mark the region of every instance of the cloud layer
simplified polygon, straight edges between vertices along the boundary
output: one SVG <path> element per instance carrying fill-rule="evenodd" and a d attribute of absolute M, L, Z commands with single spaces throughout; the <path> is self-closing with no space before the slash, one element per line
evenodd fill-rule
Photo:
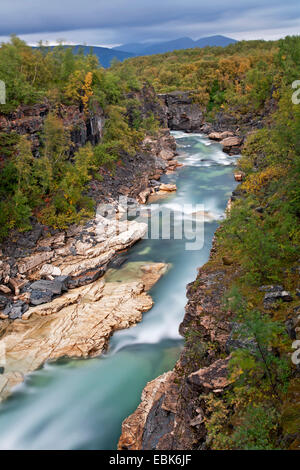
<path fill-rule="evenodd" d="M 244 0 L 240 2 L 232 0 L 212 0 L 208 2 L 204 0 L 128 0 L 69 0 L 0 0 L 0 39 L 5 38 L 14 33 L 29 41 L 64 39 L 69 42 L 95 44 L 109 44 L 153 40 L 167 40 L 187 35 L 195 39 L 204 36 L 216 34 L 228 35 L 238 39 L 283 37 L 288 34 L 300 34 L 300 15 L 299 0 Z"/>

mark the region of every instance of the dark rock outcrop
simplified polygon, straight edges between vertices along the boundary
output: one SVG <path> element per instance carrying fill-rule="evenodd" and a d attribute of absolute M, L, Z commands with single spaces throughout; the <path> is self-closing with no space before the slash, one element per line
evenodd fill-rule
<path fill-rule="evenodd" d="M 8 317 L 9 319 L 14 320 L 22 317 L 22 315 L 29 309 L 28 304 L 20 300 L 16 301 L 17 302 L 7 304 L 7 305 L 3 312 L 3 315 Z"/>
<path fill-rule="evenodd" d="M 174 130 L 179 130 L 189 132 L 194 132 L 199 131 L 203 123 L 203 113 L 199 105 L 193 101 L 191 92 L 186 92 L 177 91 L 166 94 L 158 95 L 166 107 L 167 120 L 169 129 Z"/>
<path fill-rule="evenodd" d="M 63 121 L 64 127 L 70 132 L 71 144 L 69 151 L 71 157 L 79 147 L 91 142 L 94 146 L 101 140 L 105 119 L 104 113 L 101 107 L 95 104 L 93 112 L 90 112 L 87 117 L 77 105 L 67 106 L 62 104 L 56 110 L 58 115 Z M 20 135 L 28 135 L 31 141 L 33 154 L 36 158 L 40 156 L 40 148 L 41 142 L 40 137 L 46 117 L 52 109 L 51 104 L 45 99 L 43 103 L 30 106 L 21 106 L 15 111 L 8 115 L 4 115 L 0 114 L 0 132 L 8 133 L 15 132 Z"/>
<path fill-rule="evenodd" d="M 129 120 L 130 125 L 134 125 L 134 121 L 136 117 L 136 111 L 138 111 L 141 119 L 145 119 L 153 115 L 159 122 L 161 127 L 166 128 L 168 127 L 167 114 L 167 110 L 164 103 L 159 99 L 153 87 L 145 84 L 141 90 L 129 93 L 126 97 L 130 100 L 127 109 L 127 113 Z"/>
<path fill-rule="evenodd" d="M 68 276 L 59 276 L 52 280 L 39 280 L 32 283 L 28 289 L 30 293 L 30 303 L 33 305 L 39 305 L 45 303 L 51 302 L 54 297 L 60 295 L 68 290 Z"/>
<path fill-rule="evenodd" d="M 285 291 L 283 287 L 279 285 L 275 286 L 272 285 L 268 286 L 263 286 L 259 289 L 266 292 L 264 298 L 264 308 L 268 309 L 273 307 L 276 306 L 277 302 L 280 301 L 287 302 L 291 302 L 293 299 L 290 293 L 286 291 Z"/>
<path fill-rule="evenodd" d="M 174 137 L 171 136 L 168 129 L 161 129 L 156 137 L 147 136 L 141 144 L 141 148 L 134 157 L 126 154 L 122 155 L 122 164 L 117 164 L 114 175 L 112 175 L 110 170 L 101 169 L 102 182 L 93 181 L 90 186 L 88 193 L 96 202 L 107 202 L 113 199 L 117 200 L 121 194 L 131 198 L 139 199 L 139 195 L 150 187 L 150 181 L 159 179 L 173 163 L 176 164 L 174 158 L 176 154 L 176 145 Z"/>

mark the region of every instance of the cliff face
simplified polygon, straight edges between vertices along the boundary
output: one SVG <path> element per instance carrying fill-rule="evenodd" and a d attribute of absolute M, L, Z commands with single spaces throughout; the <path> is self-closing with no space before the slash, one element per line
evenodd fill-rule
<path fill-rule="evenodd" d="M 78 148 L 90 142 L 94 145 L 98 143 L 102 136 L 105 119 L 104 113 L 100 106 L 94 107 L 94 111 L 87 116 L 82 111 L 78 106 L 73 106 L 60 105 L 57 111 L 58 115 L 63 121 L 64 126 L 70 133 L 71 140 L 70 155 L 73 155 Z M 39 150 L 41 143 L 41 131 L 42 133 L 45 118 L 51 110 L 51 105 L 46 99 L 43 103 L 32 106 L 21 106 L 14 112 L 9 115 L 0 115 L 0 132 L 10 133 L 15 132 L 21 135 L 28 135 L 32 143 L 32 150 L 35 157 L 41 156 Z"/>
<path fill-rule="evenodd" d="M 187 286 L 187 302 L 184 319 L 180 326 L 179 331 L 185 338 L 184 348 L 178 361 L 173 370 L 162 375 L 146 385 L 143 391 L 140 404 L 134 413 L 123 422 L 118 450 L 195 450 L 220 449 L 225 441 L 219 440 L 217 448 L 214 441 L 222 430 L 238 432 L 242 422 L 240 414 L 235 412 L 241 402 L 246 399 L 247 409 L 251 412 L 259 407 L 259 399 L 274 400 L 272 393 L 264 391 L 266 377 L 264 373 L 252 392 L 253 399 L 247 403 L 247 393 L 251 386 L 247 384 L 241 391 L 241 381 L 236 388 L 237 375 L 233 376 L 228 364 L 235 350 L 244 351 L 251 349 L 257 352 L 260 346 L 252 337 L 235 335 L 239 326 L 236 317 L 230 309 L 224 308 L 223 297 L 228 290 L 241 277 L 241 268 L 220 255 L 220 247 L 214 243 L 210 260 L 200 269 L 196 280 Z M 275 440 L 277 448 L 292 449 L 299 449 L 299 398 L 300 372 L 299 365 L 295 365 L 291 374 L 279 402 L 275 399 L 279 408 L 278 426 L 275 432 L 271 429 L 271 435 Z M 266 292 L 261 297 L 265 309 L 279 317 L 278 311 L 281 307 L 287 333 L 292 341 L 300 338 L 299 317 L 299 302 L 293 294 L 275 306 L 276 298 L 289 295 L 279 286 L 264 286 L 258 289 L 251 288 L 252 299 L 259 297 L 259 291 Z M 247 424 L 244 448 L 251 449 L 257 446 L 251 439 L 254 425 L 256 435 L 263 431 L 265 420 L 256 420 Z M 241 449 L 240 444 L 226 443 L 225 449 Z M 262 449 L 270 448 L 267 439 L 260 443 Z M 230 396 L 229 408 L 224 412 L 223 406 Z M 299 284 L 299 276 L 294 269 L 295 285 Z M 286 303 L 294 298 L 294 306 L 288 307 Z M 254 367 L 250 365 L 253 376 L 255 373 Z M 280 381 L 276 385 L 282 391 Z M 238 373 L 243 373 L 240 365 Z M 271 416 L 272 407 L 268 411 Z"/>
<path fill-rule="evenodd" d="M 168 127 L 172 130 L 177 130 L 189 132 L 199 132 L 204 121 L 204 117 L 201 109 L 198 104 L 193 102 L 192 96 L 190 92 L 175 91 L 167 94 L 158 95 L 161 100 L 164 104 L 166 108 L 166 112 Z"/>
<path fill-rule="evenodd" d="M 167 113 L 167 109 L 165 104 L 163 100 L 159 99 L 159 97 L 156 93 L 153 87 L 148 85 L 144 85 L 142 89 L 138 91 L 132 92 L 127 95 L 127 98 L 133 102 L 128 107 L 128 115 L 130 124 L 133 124 L 134 120 L 134 111 L 137 107 L 141 118 L 146 119 L 151 113 L 159 122 L 161 127 L 166 128 L 168 127 Z"/>

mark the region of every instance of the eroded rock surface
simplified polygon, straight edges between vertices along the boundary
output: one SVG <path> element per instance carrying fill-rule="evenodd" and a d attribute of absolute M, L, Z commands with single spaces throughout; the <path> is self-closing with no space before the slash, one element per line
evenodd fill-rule
<path fill-rule="evenodd" d="M 4 369 L 0 377 L 0 397 L 4 398 L 10 394 L 12 388 L 24 379 L 24 375 L 40 367 L 44 362 L 62 357 L 92 357 L 100 354 L 106 347 L 111 334 L 117 330 L 127 328 L 142 320 L 142 313 L 148 310 L 153 306 L 152 298 L 145 292 L 166 272 L 167 266 L 162 263 L 152 263 L 139 266 L 139 277 L 123 282 L 112 282 L 101 279 L 91 284 L 73 289 L 48 303 L 29 308 L 22 318 L 7 325 L 0 340 L 1 356 L 1 365 Z"/>
<path fill-rule="evenodd" d="M 141 402 L 136 411 L 123 422 L 122 427 L 122 434 L 118 446 L 118 450 L 130 450 L 149 449 L 148 444 L 145 448 L 145 440 L 149 441 L 145 435 L 146 424 L 149 419 L 150 413 L 156 403 L 162 400 L 166 391 L 166 387 L 172 379 L 174 373 L 170 372 L 167 372 L 147 384 L 142 393 Z M 155 448 L 156 441 L 149 445 L 150 447 Z M 157 441 L 157 434 L 152 433 L 153 438 Z M 167 413 L 168 409 L 165 410 Z"/>
<path fill-rule="evenodd" d="M 35 251 L 28 256 L 15 261 L 12 269 L 9 263 L 11 259 L 3 257 L 3 264 L 7 263 L 9 267 L 6 272 L 6 278 L 1 279 L 6 282 L 14 289 L 15 296 L 7 295 L 7 304 L 1 303 L 2 315 L 12 318 L 11 312 L 16 310 L 15 305 L 21 301 L 25 304 L 37 305 L 49 302 L 64 291 L 85 285 L 95 281 L 105 273 L 108 264 L 118 252 L 128 248 L 143 237 L 147 231 L 147 224 L 124 220 L 120 221 L 115 213 L 112 218 L 103 217 L 100 210 L 95 219 L 84 226 L 66 232 L 62 232 L 57 235 L 39 240 Z M 18 313 L 13 313 L 14 317 L 19 318 L 26 308 L 22 307 Z M 42 248 L 48 251 L 38 251 Z M 17 274 L 13 273 L 17 268 Z"/>
<path fill-rule="evenodd" d="M 203 114 L 199 104 L 195 103 L 190 92 L 175 91 L 170 93 L 159 96 L 166 106 L 167 110 L 168 127 L 173 130 L 177 130 L 191 132 L 199 131 L 201 126 L 203 123 Z"/>

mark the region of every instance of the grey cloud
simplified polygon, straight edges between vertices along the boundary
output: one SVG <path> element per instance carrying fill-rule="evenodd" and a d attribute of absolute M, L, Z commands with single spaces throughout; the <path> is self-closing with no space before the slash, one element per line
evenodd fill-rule
<path fill-rule="evenodd" d="M 38 39 L 63 37 L 69 41 L 93 43 L 115 43 L 137 41 L 152 39 L 162 40 L 175 38 L 179 35 L 188 35 L 195 38 L 211 34 L 229 34 L 255 31 L 282 30 L 282 36 L 289 33 L 291 28 L 297 29 L 300 23 L 299 0 L 287 0 L 283 4 L 282 0 L 246 0 L 239 2 L 232 0 L 225 2 L 221 0 L 154 0 L 88 0 L 46 0 L 1 0 L 0 7 L 0 36 L 4 37 L 13 33 L 31 38 Z"/>

